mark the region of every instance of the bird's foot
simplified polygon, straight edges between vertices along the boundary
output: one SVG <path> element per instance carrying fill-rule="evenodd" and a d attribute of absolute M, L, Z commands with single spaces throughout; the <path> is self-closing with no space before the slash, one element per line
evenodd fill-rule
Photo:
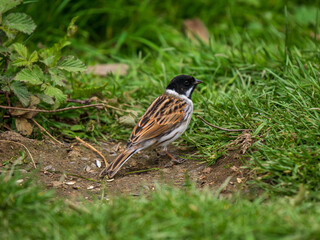
<path fill-rule="evenodd" d="M 176 158 L 173 156 L 172 156 L 165 148 L 164 153 L 171 158 L 171 161 L 165 165 L 166 169 L 168 167 L 172 167 L 173 165 L 180 164 L 186 161 L 185 159 L 180 158 Z"/>
<path fill-rule="evenodd" d="M 173 158 L 172 160 L 165 165 L 165 168 L 171 167 L 175 165 L 184 163 L 186 160 L 182 158 Z"/>

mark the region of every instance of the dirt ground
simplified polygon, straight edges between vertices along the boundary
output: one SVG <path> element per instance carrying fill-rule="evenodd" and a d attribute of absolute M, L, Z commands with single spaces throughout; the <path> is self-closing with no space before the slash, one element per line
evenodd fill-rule
<path fill-rule="evenodd" d="M 23 144 L 30 152 L 38 169 L 36 174 L 39 181 L 48 189 L 54 189 L 58 195 L 63 198 L 81 198 L 90 199 L 103 196 L 107 198 L 112 195 L 121 193 L 136 196 L 153 191 L 158 183 L 164 183 L 173 186 L 180 187 L 184 187 L 186 183 L 186 176 L 200 188 L 207 187 L 217 189 L 230 177 L 230 179 L 224 188 L 222 193 L 227 195 L 237 190 L 248 191 L 246 182 L 250 176 L 248 171 L 241 167 L 246 164 L 246 160 L 241 155 L 239 150 L 231 150 L 214 164 L 207 168 L 207 163 L 196 160 L 187 160 L 181 164 L 171 166 L 167 167 L 169 160 L 167 156 L 159 156 L 154 150 L 146 150 L 134 155 L 123 167 L 115 177 L 115 179 L 99 178 L 99 173 L 104 169 L 104 163 L 100 156 L 91 150 L 77 142 L 60 144 L 54 143 L 50 139 L 40 141 L 23 137 L 19 134 L 14 132 L 9 131 L 0 134 L 0 172 L 5 171 L 14 165 L 17 170 L 23 173 L 32 172 L 34 167 L 26 150 L 21 144 Z M 100 142 L 100 144 L 92 144 L 95 148 L 103 154 L 109 163 L 113 160 L 125 145 L 125 143 L 109 142 Z M 175 156 L 182 156 L 186 155 L 186 149 L 170 145 L 168 150 Z M 189 155 L 197 154 L 194 152 Z M 100 194 L 104 191 L 104 195 Z"/>

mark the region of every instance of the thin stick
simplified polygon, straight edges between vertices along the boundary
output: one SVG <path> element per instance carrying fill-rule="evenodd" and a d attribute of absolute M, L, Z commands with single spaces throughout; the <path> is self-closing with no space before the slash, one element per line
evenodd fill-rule
<path fill-rule="evenodd" d="M 47 131 L 46 130 L 45 128 L 44 128 L 38 123 L 33 119 L 31 119 L 33 122 L 34 123 L 38 126 L 36 127 L 39 127 L 40 130 L 44 132 L 53 140 L 57 143 L 61 145 L 63 145 L 63 143 L 62 143 L 55 138 Z"/>
<path fill-rule="evenodd" d="M 72 99 L 67 99 L 67 102 L 70 102 L 84 104 L 89 104 L 91 101 L 90 97 L 89 99 L 82 100 Z"/>
<path fill-rule="evenodd" d="M 91 102 L 92 101 L 94 101 L 90 98 L 88 99 L 83 100 L 71 99 L 67 99 L 67 102 L 70 102 L 82 104 L 87 104 Z M 103 103 L 104 105 L 105 106 L 112 109 L 116 110 L 130 113 L 131 112 L 130 110 L 126 110 L 122 109 L 109 105 L 105 103 Z"/>
<path fill-rule="evenodd" d="M 78 137 L 75 137 L 76 139 L 77 140 L 90 149 L 95 152 L 104 160 L 106 168 L 108 165 L 109 165 L 107 161 L 103 155 L 95 148 Z"/>
<path fill-rule="evenodd" d="M 34 160 L 30 152 L 26 146 L 21 143 L 8 140 L 0 140 L 1 142 L 5 142 L 17 144 L 24 147 L 28 153 L 30 157 L 35 169 L 36 169 L 36 165 Z"/>
<path fill-rule="evenodd" d="M 208 122 L 198 115 L 196 117 L 200 119 L 201 121 L 210 126 L 224 131 L 230 132 L 234 132 L 247 131 L 247 130 L 252 131 L 251 129 L 228 129 L 216 126 Z"/>
<path fill-rule="evenodd" d="M 11 109 L 24 111 L 29 112 L 36 112 L 51 113 L 60 112 L 70 110 L 85 108 L 96 107 L 100 106 L 103 107 L 109 107 L 105 104 L 101 103 L 97 104 L 93 104 L 81 106 L 73 106 L 65 108 L 54 110 L 35 109 L 25 108 L 13 107 L 0 105 L 0 108 L 7 109 Z"/>
<path fill-rule="evenodd" d="M 310 108 L 310 110 L 320 110 L 320 108 Z"/>

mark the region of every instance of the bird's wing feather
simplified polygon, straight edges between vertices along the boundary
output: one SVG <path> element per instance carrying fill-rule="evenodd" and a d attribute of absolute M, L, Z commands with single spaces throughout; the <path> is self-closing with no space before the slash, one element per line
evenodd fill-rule
<path fill-rule="evenodd" d="M 173 127 L 180 123 L 184 119 L 185 115 L 185 109 L 187 105 L 186 101 L 170 95 L 162 95 L 155 99 L 141 118 L 133 130 L 129 139 L 128 145 L 135 145 L 150 139 L 160 136 L 168 130 Z"/>

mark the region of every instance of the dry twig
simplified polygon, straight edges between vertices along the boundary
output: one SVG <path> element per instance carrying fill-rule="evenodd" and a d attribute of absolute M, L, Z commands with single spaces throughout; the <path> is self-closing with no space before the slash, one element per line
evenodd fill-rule
<path fill-rule="evenodd" d="M 7 140 L 0 140 L 2 142 L 12 143 L 17 144 L 24 147 L 28 153 L 30 157 L 35 169 L 36 169 L 36 165 L 34 160 L 30 152 L 27 147 L 23 144 L 18 142 Z"/>
<path fill-rule="evenodd" d="M 218 129 L 221 130 L 229 132 L 234 132 L 249 131 L 253 131 L 250 129 L 228 129 L 217 126 L 214 125 L 208 122 L 198 115 L 197 114 L 197 119 L 198 117 L 201 121 L 210 126 Z"/>
<path fill-rule="evenodd" d="M 76 139 L 77 140 L 85 146 L 89 148 L 90 149 L 95 152 L 104 160 L 106 168 L 108 165 L 109 165 L 107 161 L 103 155 L 95 148 L 78 137 L 75 137 Z"/>
<path fill-rule="evenodd" d="M 81 106 L 73 106 L 65 108 L 53 110 L 35 109 L 26 108 L 14 107 L 0 105 L 0 108 L 5 109 L 11 109 L 24 111 L 29 112 L 36 112 L 51 113 L 60 112 L 70 110 L 85 108 L 96 107 L 110 107 L 105 104 L 101 103 L 97 104 L 93 104 Z"/>
<path fill-rule="evenodd" d="M 37 125 L 37 128 L 38 126 L 40 130 L 44 132 L 53 140 L 57 143 L 60 143 L 58 144 L 63 145 L 63 143 L 62 143 L 55 138 L 47 131 L 46 130 L 45 128 L 44 128 L 38 123 L 33 119 L 30 119 L 34 122 L 33 123 Z"/>

